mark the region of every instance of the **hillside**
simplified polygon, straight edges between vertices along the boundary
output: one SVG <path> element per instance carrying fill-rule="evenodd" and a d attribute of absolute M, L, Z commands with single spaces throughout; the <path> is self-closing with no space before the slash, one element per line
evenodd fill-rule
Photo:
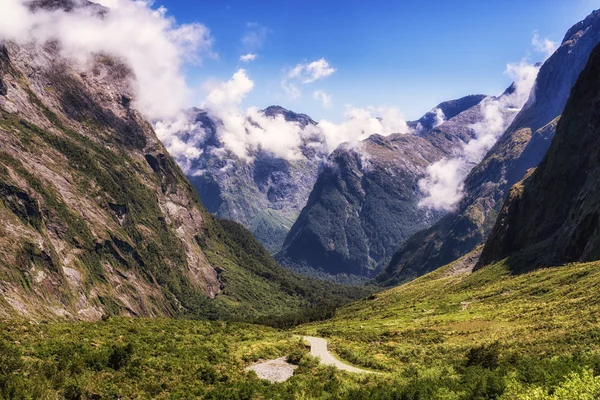
<path fill-rule="evenodd" d="M 600 263 L 575 264 L 513 276 L 507 264 L 500 263 L 488 266 L 474 273 L 462 270 L 460 260 L 404 285 L 375 295 L 340 309 L 332 320 L 300 327 L 296 332 L 329 338 L 330 347 L 340 358 L 357 366 L 369 368 L 389 374 L 378 383 L 365 386 L 360 393 L 367 398 L 488 399 L 549 399 L 596 398 L 600 393 L 600 350 L 597 339 L 600 332 L 598 317 L 600 310 L 595 292 L 588 289 L 600 285 Z M 577 393 L 585 393 L 587 397 L 577 397 Z"/>
<path fill-rule="evenodd" d="M 0 322 L 0 358 L 3 374 L 0 378 L 0 395 L 37 398 L 63 396 L 70 398 L 137 397 L 163 398 L 189 396 L 211 399 L 268 398 L 293 399 L 453 399 L 520 399 L 553 400 L 594 399 L 600 396 L 599 306 L 595 292 L 588 289 L 600 285 L 600 263 L 570 265 L 514 276 L 505 264 L 499 263 L 471 273 L 450 265 L 405 285 L 377 294 L 341 309 L 332 320 L 298 327 L 294 333 L 317 335 L 328 339 L 332 350 L 344 361 L 381 373 L 377 374 L 351 374 L 329 367 L 323 367 L 307 355 L 308 350 L 288 332 L 248 324 L 158 319 L 131 319 L 117 318 L 91 323 L 62 323 L 36 324 L 17 320 Z M 284 383 L 270 384 L 243 369 L 254 362 L 285 356 L 299 365 L 294 376 Z"/>
<path fill-rule="evenodd" d="M 598 218 L 600 211 L 600 192 L 597 185 L 600 180 L 600 167 L 598 149 L 600 145 L 600 119 L 595 111 L 599 101 L 600 85 L 600 46 L 596 46 L 586 67 L 577 81 L 557 127 L 557 133 L 548 152 L 539 167 L 522 182 L 514 186 L 484 247 L 479 264 L 483 265 L 511 256 L 509 264 L 516 273 L 532 268 L 553 266 L 573 262 L 600 260 L 600 234 L 598 230 Z"/>
<path fill-rule="evenodd" d="M 133 76 L 127 66 L 106 55 L 97 55 L 89 67 L 59 56 L 59 43 L 23 44 L 7 42 L 0 45 L 0 220 L 0 316 L 9 317 L 22 316 L 36 320 L 58 318 L 96 320 L 104 315 L 251 318 L 268 314 L 295 314 L 319 304 L 330 306 L 358 295 L 347 288 L 336 288 L 297 277 L 280 268 L 246 230 L 215 218 L 202 206 L 193 188 L 159 141 L 149 123 L 134 109 Z M 71 3 L 53 2 L 49 6 L 62 7 Z"/>
<path fill-rule="evenodd" d="M 600 11 L 595 11 L 584 20 L 574 25 L 566 34 L 560 46 L 540 68 L 532 94 L 528 102 L 496 144 L 466 178 L 464 185 L 464 196 L 457 208 L 431 227 L 416 234 L 403 243 L 377 280 L 383 285 L 391 286 L 424 274 L 451 262 L 484 243 L 495 222 L 510 187 L 522 179 L 529 168 L 537 166 L 547 152 L 556 130 L 556 125 L 578 76 L 585 66 L 593 49 L 600 41 Z"/>

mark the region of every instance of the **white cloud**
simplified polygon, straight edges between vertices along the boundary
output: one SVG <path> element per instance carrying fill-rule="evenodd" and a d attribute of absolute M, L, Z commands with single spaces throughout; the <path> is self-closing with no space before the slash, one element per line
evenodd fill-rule
<path fill-rule="evenodd" d="M 433 110 L 433 111 L 435 119 L 432 127 L 435 128 L 441 125 L 445 122 L 446 118 L 444 113 L 442 109 L 437 107 Z"/>
<path fill-rule="evenodd" d="M 210 55 L 213 42 L 208 28 L 199 24 L 178 25 L 174 19 L 168 16 L 165 8 L 151 9 L 151 1 L 115 0 L 99 0 L 98 3 L 111 8 L 103 17 L 88 8 L 79 8 L 70 12 L 39 10 L 34 13 L 30 11 L 25 0 L 1 0 L 0 5 L 0 39 L 13 40 L 20 43 L 34 41 L 42 43 L 55 38 L 61 43 L 63 55 L 82 63 L 90 60 L 93 55 L 101 53 L 112 55 L 124 61 L 132 70 L 135 76 L 134 87 L 136 91 L 135 106 L 151 119 L 170 117 L 189 105 L 191 94 L 181 70 L 185 62 L 200 62 L 203 55 Z"/>
<path fill-rule="evenodd" d="M 419 206 L 441 210 L 452 210 L 462 197 L 463 183 L 465 171 L 465 164 L 462 159 L 457 158 L 455 159 L 443 159 L 427 167 L 427 178 L 421 179 L 418 183 L 419 187 L 422 192 L 428 195 L 419 202 Z"/>
<path fill-rule="evenodd" d="M 559 46 L 559 43 L 552 41 L 547 38 L 540 38 L 539 33 L 535 30 L 532 34 L 532 39 L 531 43 L 535 51 L 543 53 L 548 57 L 552 55 L 556 50 Z"/>
<path fill-rule="evenodd" d="M 254 61 L 257 57 L 257 55 L 252 53 L 247 53 L 247 54 L 240 56 L 240 61 L 248 63 L 246 62 Z"/>
<path fill-rule="evenodd" d="M 482 119 L 470 127 L 475 134 L 475 138 L 466 143 L 455 157 L 450 159 L 443 159 L 427 167 L 427 176 L 419 181 L 419 187 L 424 196 L 418 205 L 429 208 L 450 211 L 454 209 L 463 196 L 463 184 L 464 180 L 473 167 L 478 164 L 509 126 L 522 108 L 527 106 L 535 100 L 532 94 L 539 67 L 522 62 L 518 64 L 511 64 L 507 65 L 506 73 L 514 80 L 514 91 L 506 95 L 486 98 L 479 105 L 482 115 Z"/>
<path fill-rule="evenodd" d="M 393 133 L 407 133 L 409 129 L 403 117 L 396 109 L 388 107 L 371 107 L 364 109 L 348 107 L 346 111 L 346 120 L 340 124 L 324 121 L 303 127 L 298 123 L 286 121 L 283 115 L 268 117 L 255 107 L 243 109 L 241 105 L 244 99 L 254 87 L 254 83 L 243 69 L 239 69 L 228 81 L 210 81 L 204 84 L 207 94 L 205 101 L 201 105 L 217 123 L 217 136 L 226 149 L 240 158 L 252 161 L 252 153 L 259 148 L 280 157 L 290 160 L 296 160 L 303 157 L 302 148 L 307 147 L 317 148 L 317 153 L 324 157 L 341 144 L 345 142 L 354 147 L 362 140 L 375 133 L 386 135 Z M 188 175 L 198 172 L 190 170 L 192 164 L 202 153 L 198 151 L 188 151 L 185 145 L 202 150 L 206 135 L 201 125 L 187 123 L 187 115 L 181 114 L 179 120 L 164 121 L 156 125 L 157 134 Z M 216 157 L 223 154 L 220 150 Z"/>
<path fill-rule="evenodd" d="M 331 75 L 337 70 L 330 66 L 328 62 L 324 57 L 310 63 L 302 63 L 295 66 L 288 74 L 288 78 L 293 79 L 299 79 L 304 84 L 311 83 L 317 80 L 322 79 Z"/>
<path fill-rule="evenodd" d="M 331 95 L 328 94 L 320 90 L 318 90 L 313 93 L 313 98 L 321 102 L 322 106 L 325 108 L 330 108 L 331 106 Z"/>
<path fill-rule="evenodd" d="M 324 58 L 320 59 L 309 63 L 302 63 L 298 64 L 293 68 L 287 72 L 281 82 L 281 86 L 288 97 L 295 100 L 301 97 L 301 91 L 298 87 L 298 84 L 308 84 L 332 75 L 337 70 L 330 66 L 328 61 Z"/>
<path fill-rule="evenodd" d="M 170 155 L 174 158 L 185 174 L 192 172 L 191 171 L 193 161 L 197 160 L 203 153 L 202 145 L 206 138 L 206 134 L 202 124 L 191 122 L 189 115 L 185 112 L 181 112 L 173 118 L 168 120 L 157 121 L 154 126 L 155 131 L 158 137 L 168 150 Z"/>
<path fill-rule="evenodd" d="M 301 97 L 301 91 L 296 85 L 296 84 L 289 82 L 285 79 L 281 81 L 281 86 L 285 93 L 290 99 L 295 100 Z"/>
<path fill-rule="evenodd" d="M 347 143 L 351 146 L 355 146 L 361 141 L 376 133 L 386 136 L 395 133 L 409 133 L 410 129 L 402 115 L 396 108 L 390 107 L 375 107 L 361 108 L 347 107 L 345 114 L 346 120 L 338 124 L 323 120 L 318 123 L 318 127 L 322 133 L 329 153 L 342 143 Z"/>
<path fill-rule="evenodd" d="M 250 52 L 254 51 L 258 49 L 263 45 L 266 40 L 267 36 L 270 30 L 256 22 L 250 22 L 246 24 L 246 31 L 242 37 L 241 41 L 245 49 Z"/>

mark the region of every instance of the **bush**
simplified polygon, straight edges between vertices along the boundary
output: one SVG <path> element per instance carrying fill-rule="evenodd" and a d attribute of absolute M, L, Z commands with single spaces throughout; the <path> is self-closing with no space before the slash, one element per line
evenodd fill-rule
<path fill-rule="evenodd" d="M 500 343 L 497 341 L 487 345 L 483 345 L 470 349 L 467 356 L 466 366 L 480 366 L 486 369 L 494 369 L 498 367 L 500 350 Z"/>
<path fill-rule="evenodd" d="M 130 343 L 123 346 L 114 346 L 112 351 L 108 359 L 108 366 L 115 370 L 119 370 L 128 364 L 133 354 L 133 347 Z"/>

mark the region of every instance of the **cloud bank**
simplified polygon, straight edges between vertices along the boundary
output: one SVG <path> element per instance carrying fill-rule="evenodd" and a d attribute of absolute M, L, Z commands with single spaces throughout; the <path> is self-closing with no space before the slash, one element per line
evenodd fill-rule
<path fill-rule="evenodd" d="M 207 95 L 201 106 L 217 122 L 217 135 L 224 148 L 239 158 L 251 161 L 255 152 L 259 149 L 288 160 L 297 160 L 305 157 L 303 150 L 307 148 L 316 149 L 318 154 L 323 158 L 345 141 L 354 147 L 360 141 L 375 133 L 386 135 L 393 133 L 407 133 L 409 129 L 402 115 L 395 108 L 371 107 L 364 109 L 348 107 L 346 111 L 346 120 L 338 124 L 324 120 L 316 124 L 303 125 L 294 121 L 286 121 L 283 115 L 267 116 L 256 107 L 242 108 L 243 99 L 254 89 L 254 83 L 244 69 L 238 69 L 228 81 L 209 81 L 204 85 Z M 207 134 L 201 124 L 189 123 L 187 114 L 182 113 L 178 119 L 156 123 L 155 129 L 159 137 L 187 174 L 195 174 L 191 167 L 202 154 L 203 144 Z M 222 150 L 218 150 L 217 156 L 223 155 Z M 187 150 L 186 146 L 192 147 L 197 150 Z"/>
<path fill-rule="evenodd" d="M 207 27 L 197 23 L 178 25 L 174 19 L 168 16 L 165 8 L 152 9 L 150 1 L 114 0 L 98 0 L 97 3 L 110 8 L 103 17 L 88 7 L 76 8 L 70 12 L 39 10 L 31 12 L 24 0 L 1 0 L 0 5 L 0 39 L 18 42 L 36 42 L 43 43 L 49 40 L 59 40 L 62 54 L 75 62 L 84 63 L 96 54 L 107 54 L 118 58 L 131 68 L 135 76 L 134 88 L 137 94 L 133 104 L 150 119 L 171 117 L 190 104 L 191 94 L 181 69 L 185 62 L 200 63 L 202 56 L 211 55 L 213 40 Z"/>
<path fill-rule="evenodd" d="M 499 97 L 488 97 L 479 104 L 482 119 L 470 127 L 475 134 L 475 138 L 466 143 L 455 157 L 450 159 L 443 159 L 427 167 L 427 176 L 419 181 L 419 188 L 424 195 L 423 199 L 419 202 L 420 206 L 438 210 L 453 211 L 463 196 L 464 180 L 473 167 L 478 164 L 509 126 L 521 109 L 534 99 L 530 97 L 535 83 L 539 67 L 525 63 L 507 65 L 506 73 L 514 80 L 514 90 Z"/>

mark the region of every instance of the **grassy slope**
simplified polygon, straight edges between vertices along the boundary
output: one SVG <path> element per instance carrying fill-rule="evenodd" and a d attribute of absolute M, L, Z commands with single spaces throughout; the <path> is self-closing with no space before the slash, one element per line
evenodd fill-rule
<path fill-rule="evenodd" d="M 411 376 L 417 381 L 430 380 L 440 387 L 427 395 L 433 397 L 447 391 L 468 393 L 466 398 L 477 397 L 477 386 L 482 398 L 504 392 L 507 398 L 519 398 L 528 390 L 547 391 L 561 383 L 569 372 L 590 369 L 596 374 L 600 374 L 600 302 L 596 290 L 600 285 L 600 262 L 540 270 L 524 275 L 511 276 L 503 263 L 492 265 L 472 274 L 446 276 L 452 264 L 403 286 L 375 295 L 339 310 L 335 319 L 302 327 L 301 332 L 330 338 L 332 349 L 342 358 L 358 365 L 390 372 L 394 375 Z M 489 366 L 476 357 L 487 352 L 498 359 Z"/>
<path fill-rule="evenodd" d="M 67 398 L 103 398 L 117 395 L 123 398 L 305 399 L 595 399 L 600 396 L 600 327 L 598 323 L 600 308 L 596 289 L 600 284 L 600 263 L 581 264 L 542 270 L 519 276 L 510 276 L 501 262 L 472 274 L 444 276 L 453 266 L 448 266 L 404 286 L 380 293 L 341 309 L 332 320 L 301 326 L 296 332 L 326 336 L 340 359 L 384 372 L 376 375 L 354 375 L 320 366 L 306 354 L 307 350 L 288 332 L 249 324 L 202 321 L 123 319 L 78 324 L 58 323 L 38 325 L 16 321 L 0 323 L 0 397 L 54 397 L 58 394 Z M 245 366 L 259 359 L 269 359 L 286 355 L 299 361 L 300 367 L 294 377 L 282 384 L 269 384 L 244 371 Z"/>
<path fill-rule="evenodd" d="M 222 318 L 247 319 L 260 318 L 262 322 L 281 327 L 292 325 L 333 315 L 333 310 L 340 305 L 364 297 L 373 292 L 371 287 L 343 286 L 306 277 L 293 273 L 279 266 L 273 258 L 257 239 L 245 228 L 240 224 L 230 220 L 218 220 L 211 216 L 207 218 L 206 231 L 201 246 L 211 264 L 220 270 L 220 279 L 224 286 L 223 292 L 216 297 L 214 315 Z"/>

